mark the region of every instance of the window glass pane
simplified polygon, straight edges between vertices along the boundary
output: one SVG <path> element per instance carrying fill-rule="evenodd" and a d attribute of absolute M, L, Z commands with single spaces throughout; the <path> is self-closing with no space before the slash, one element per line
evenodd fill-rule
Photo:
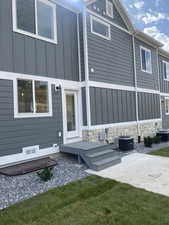
<path fill-rule="evenodd" d="M 37 9 L 38 25 L 38 34 L 42 36 L 47 38 L 54 39 L 54 21 L 53 8 L 50 6 L 40 1 L 37 1 Z"/>
<path fill-rule="evenodd" d="M 165 99 L 165 102 L 166 114 L 169 114 L 169 99 Z"/>
<path fill-rule="evenodd" d="M 146 71 L 151 72 L 152 70 L 151 57 L 151 53 L 148 51 L 146 51 Z"/>
<path fill-rule="evenodd" d="M 107 26 L 103 24 L 98 21 L 97 22 L 94 18 L 93 20 L 93 32 L 97 33 L 106 37 L 109 37 L 109 30 L 108 26 Z"/>
<path fill-rule="evenodd" d="M 18 112 L 21 113 L 32 113 L 33 111 L 33 94 L 32 85 L 32 81 L 24 80 L 18 80 Z"/>
<path fill-rule="evenodd" d="M 39 113 L 47 113 L 49 112 L 48 95 L 48 84 L 47 82 L 35 81 L 35 91 L 36 107 L 36 112 Z"/>
<path fill-rule="evenodd" d="M 165 71 L 164 69 L 165 73 L 165 78 L 168 79 L 169 79 L 169 63 L 164 63 L 164 65 Z"/>
<path fill-rule="evenodd" d="M 146 54 L 144 49 L 141 49 L 141 51 L 142 55 L 141 53 L 142 59 L 142 68 L 145 72 L 146 70 Z"/>
<path fill-rule="evenodd" d="M 75 106 L 74 95 L 66 95 L 66 100 L 67 116 L 67 130 L 70 131 L 75 131 L 76 129 L 75 113 Z"/>
<path fill-rule="evenodd" d="M 164 78 L 167 78 L 167 72 L 166 63 L 164 61 L 163 66 L 163 70 Z"/>
<path fill-rule="evenodd" d="M 30 32 L 35 34 L 36 33 L 35 22 L 35 1 L 33 0 L 16 0 L 17 16 L 17 28 L 25 31 Z"/>

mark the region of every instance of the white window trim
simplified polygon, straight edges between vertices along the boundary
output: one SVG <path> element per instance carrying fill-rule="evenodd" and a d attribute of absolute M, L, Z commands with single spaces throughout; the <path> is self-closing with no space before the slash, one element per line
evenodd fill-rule
<path fill-rule="evenodd" d="M 20 80 L 28 80 L 33 81 L 33 97 L 34 111 L 36 108 L 36 104 L 35 93 L 35 89 L 34 87 L 35 81 L 39 81 L 40 80 L 25 78 L 26 79 L 20 78 L 19 77 L 13 80 L 13 88 L 14 104 L 14 118 L 26 118 L 43 117 L 51 117 L 53 116 L 52 101 L 52 95 L 51 82 L 45 81 L 43 81 L 48 83 L 48 102 L 49 112 L 47 113 L 36 113 L 35 111 L 32 113 L 19 113 L 18 110 L 18 86 L 17 81 Z"/>
<path fill-rule="evenodd" d="M 113 3 L 108 0 L 106 0 L 106 15 L 112 18 L 114 18 L 114 7 Z M 111 14 L 109 14 L 109 12 L 108 8 L 111 7 L 112 11 L 111 9 Z M 110 5 L 111 5 L 112 6 L 110 6 Z"/>
<path fill-rule="evenodd" d="M 54 25 L 54 39 L 46 38 L 42 36 L 38 35 L 38 30 L 37 17 L 37 0 L 35 0 L 35 22 L 36 32 L 37 34 L 33 34 L 33 33 L 22 30 L 17 27 L 17 15 L 16 0 L 12 0 L 13 23 L 13 31 L 24 35 L 28 36 L 45 41 L 52 43 L 57 44 L 57 28 L 56 11 L 56 5 L 54 3 L 50 2 L 47 0 L 38 0 L 52 7 L 53 11 Z"/>
<path fill-rule="evenodd" d="M 107 40 L 111 40 L 111 28 L 110 24 L 107 23 L 94 16 L 90 15 L 90 21 L 91 29 L 91 33 L 92 33 Z M 108 30 L 108 37 L 105 36 L 98 33 L 93 30 L 93 20 L 94 20 L 106 26 L 107 26 Z"/>
<path fill-rule="evenodd" d="M 165 97 L 165 115 L 169 115 L 169 111 L 167 114 L 166 111 L 166 100 L 169 100 L 169 97 Z"/>
<path fill-rule="evenodd" d="M 164 78 L 164 80 L 169 81 L 169 78 L 166 78 L 164 75 L 164 64 L 169 64 L 169 62 L 168 62 L 164 60 L 162 62 L 162 71 Z"/>
<path fill-rule="evenodd" d="M 152 74 L 152 54 L 151 50 L 145 47 L 141 46 L 140 47 L 140 52 L 141 66 L 141 71 L 147 73 Z M 151 71 L 144 70 L 143 68 L 142 55 L 142 50 L 144 50 L 150 53 L 151 65 Z"/>

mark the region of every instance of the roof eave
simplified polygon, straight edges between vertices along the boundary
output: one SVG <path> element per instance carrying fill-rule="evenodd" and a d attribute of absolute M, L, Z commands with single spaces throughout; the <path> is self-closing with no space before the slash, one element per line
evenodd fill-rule
<path fill-rule="evenodd" d="M 140 40 L 147 42 L 154 47 L 159 48 L 163 47 L 163 44 L 150 36 L 143 32 L 137 29 L 135 29 L 135 35 L 134 33 L 135 37 L 139 38 L 137 39 L 142 39 Z"/>

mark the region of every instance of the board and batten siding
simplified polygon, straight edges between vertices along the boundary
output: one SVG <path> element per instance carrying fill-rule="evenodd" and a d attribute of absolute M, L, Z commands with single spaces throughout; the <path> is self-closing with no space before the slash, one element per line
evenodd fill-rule
<path fill-rule="evenodd" d="M 40 148 L 45 148 L 52 147 L 54 143 L 59 145 L 63 143 L 62 139 L 58 133 L 63 131 L 62 124 L 62 120 L 61 93 L 55 92 L 53 84 L 52 89 L 53 113 L 53 117 L 35 118 L 14 119 L 13 90 L 13 81 L 7 80 L 0 80 L 0 140 L 0 157 L 2 156 L 20 153 L 22 152 L 22 148 L 34 145 L 40 145 Z"/>
<path fill-rule="evenodd" d="M 12 14 L 12 0 L 0 0 L 0 28 L 1 32 L 0 39 L 0 71 L 5 71 L 26 74 L 45 76 L 61 79 L 79 81 L 78 51 L 77 30 L 77 18 L 76 14 L 56 4 L 57 31 L 58 44 L 55 44 L 40 40 L 21 34 L 13 32 L 12 21 L 13 23 Z"/>
<path fill-rule="evenodd" d="M 147 93 L 143 93 L 139 92 L 138 95 L 138 110 L 139 120 L 146 120 L 157 119 L 161 117 L 160 108 L 160 96 L 159 94 Z"/>
<path fill-rule="evenodd" d="M 92 87 L 90 89 L 90 95 L 91 115 L 91 121 L 92 125 L 98 125 L 116 123 L 134 121 L 136 120 L 136 112 L 135 97 L 135 93 L 133 92 L 122 90 L 117 90 L 100 88 Z"/>
<path fill-rule="evenodd" d="M 160 91 L 163 93 L 169 93 L 169 80 L 165 80 L 164 74 L 163 71 L 163 61 L 165 61 L 169 63 L 169 59 L 163 56 L 159 55 L 158 60 L 159 58 L 159 70 L 160 86 Z"/>
<path fill-rule="evenodd" d="M 88 38 L 88 47 L 89 69 L 89 79 L 93 81 L 109 83 L 117 84 L 119 85 L 134 86 L 134 68 L 133 57 L 132 36 L 111 25 L 111 40 L 107 40 L 92 33 L 91 34 L 90 21 L 90 15 L 89 13 L 87 18 Z M 93 68 L 95 72 L 91 72 L 91 68 Z"/>
<path fill-rule="evenodd" d="M 141 41 L 135 38 L 135 40 L 136 62 L 137 80 L 137 86 L 140 88 L 150 89 L 155 90 L 159 90 L 159 86 L 158 67 L 157 61 L 158 63 L 158 58 L 157 54 L 156 49 Z M 140 47 L 142 46 L 150 50 L 151 50 L 152 64 L 152 74 L 145 72 L 144 73 L 141 69 L 141 58 Z"/>
<path fill-rule="evenodd" d="M 113 18 L 108 16 L 106 13 L 106 2 L 107 0 L 98 0 L 92 4 L 89 5 L 88 8 L 90 10 L 108 20 L 109 20 L 114 23 L 127 30 L 128 30 L 127 26 L 126 25 L 116 8 L 114 4 L 113 5 Z M 110 0 L 108 1 L 112 2 L 112 0 Z"/>

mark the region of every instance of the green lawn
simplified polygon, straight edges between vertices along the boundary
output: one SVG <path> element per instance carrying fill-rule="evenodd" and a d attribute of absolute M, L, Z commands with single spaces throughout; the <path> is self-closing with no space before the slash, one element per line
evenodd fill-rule
<path fill-rule="evenodd" d="M 69 184 L 63 187 L 54 189 L 38 196 L 15 205 L 6 210 L 0 211 L 0 225 L 169 225 L 169 198 L 152 193 L 110 180 L 101 178 L 95 176 L 91 176 L 80 181 Z"/>
<path fill-rule="evenodd" d="M 169 147 L 165 147 L 167 148 L 162 148 L 158 150 L 151 152 L 148 154 L 154 155 L 166 157 L 169 157 Z"/>

